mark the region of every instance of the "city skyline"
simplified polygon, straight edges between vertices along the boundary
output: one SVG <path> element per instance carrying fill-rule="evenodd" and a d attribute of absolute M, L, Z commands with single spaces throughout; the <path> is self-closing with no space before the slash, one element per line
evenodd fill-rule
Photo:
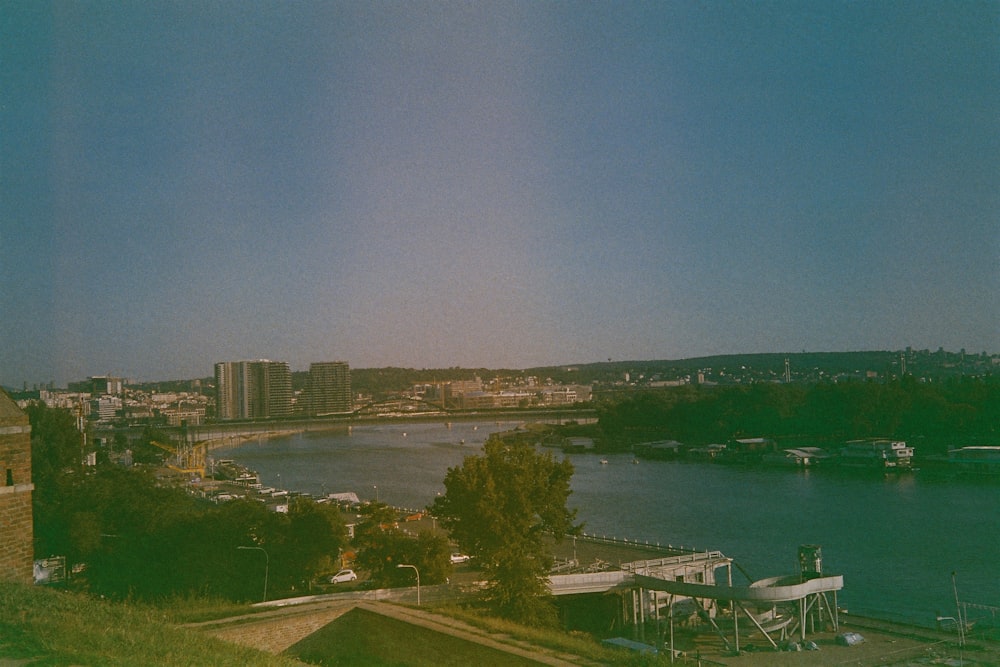
<path fill-rule="evenodd" d="M 12 3 L 0 27 L 0 74 L 8 95 L 0 109 L 0 384 L 66 383 L 103 372 L 140 381 L 206 377 L 218 359 L 279 359 L 300 370 L 316 359 L 347 359 L 354 368 L 524 368 L 628 359 L 675 359 L 754 352 L 934 349 L 1000 351 L 1000 4 L 991 2 L 675 3 L 609 5 L 416 2 L 402 5 L 320 2 L 204 6 L 153 1 L 132 5 Z"/>
<path fill-rule="evenodd" d="M 673 363 L 688 368 L 687 382 L 706 371 L 718 370 L 720 375 L 736 379 L 736 383 L 772 380 L 780 375 L 772 368 L 784 360 L 784 381 L 804 373 L 813 375 L 815 379 L 853 376 L 875 378 L 881 373 L 910 375 L 912 361 L 936 359 L 941 368 L 955 368 L 970 362 L 976 366 L 972 373 L 989 373 L 992 366 L 1000 365 L 1000 351 L 948 350 L 942 347 L 918 349 L 909 346 L 905 349 L 837 351 L 810 350 L 752 353 L 738 353 L 667 359 L 608 359 L 530 367 L 441 366 L 429 367 L 406 366 L 354 368 L 355 371 L 368 372 L 386 370 L 408 371 L 422 375 L 442 372 L 450 377 L 456 372 L 513 372 L 515 378 L 523 373 L 550 370 L 577 372 L 583 368 L 609 366 L 619 369 L 627 383 L 634 371 L 638 379 L 648 379 L 647 372 L 656 376 L 652 381 L 660 381 L 659 371 L 649 369 Z M 312 362 L 305 368 L 293 368 L 287 361 L 267 359 L 245 359 L 213 363 L 213 372 L 187 377 L 137 378 L 96 375 L 72 379 L 62 386 L 54 382 L 24 382 L 19 386 L 0 383 L 0 387 L 14 392 L 47 390 L 76 392 L 83 387 L 93 387 L 90 393 L 120 395 L 126 386 L 155 385 L 162 383 L 207 381 L 212 388 L 219 384 L 219 366 L 282 365 L 290 375 L 304 376 L 303 397 L 309 398 L 310 384 L 317 379 L 327 388 L 323 392 L 330 414 L 343 411 L 345 388 L 350 386 L 352 368 L 347 360 Z M 473 381 L 437 379 L 447 384 L 458 385 Z M 702 363 L 697 374 L 690 372 L 692 362 Z M 684 379 L 684 372 L 679 376 L 670 375 L 671 380 Z M 474 383 L 482 386 L 482 379 L 477 375 Z M 813 360 L 804 364 L 800 360 L 804 357 Z M 634 369 L 623 370 L 626 365 L 635 365 Z M 734 373 L 734 367 L 740 367 L 741 373 Z"/>

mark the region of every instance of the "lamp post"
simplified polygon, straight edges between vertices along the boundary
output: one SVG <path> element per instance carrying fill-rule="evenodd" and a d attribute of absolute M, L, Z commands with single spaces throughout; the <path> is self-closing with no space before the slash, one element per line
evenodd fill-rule
<path fill-rule="evenodd" d="M 237 546 L 237 549 L 242 550 L 258 550 L 265 554 L 265 565 L 264 586 L 263 601 L 266 602 L 267 600 L 268 575 L 269 571 L 269 556 L 264 548 L 257 546 Z"/>
<path fill-rule="evenodd" d="M 432 532 L 436 534 L 436 516 L 432 514 L 431 516 L 432 520 Z M 439 497 L 442 495 L 440 491 L 438 491 L 436 495 Z"/>
<path fill-rule="evenodd" d="M 415 573 L 416 577 L 417 599 L 417 606 L 420 606 L 420 579 L 419 572 L 416 566 L 408 564 L 398 564 L 396 568 L 411 568 Z"/>
<path fill-rule="evenodd" d="M 960 647 L 964 647 L 965 642 L 964 631 L 964 620 L 957 590 L 956 574 L 953 570 L 952 575 L 953 590 L 956 604 L 956 609 L 958 617 L 956 621 L 958 627 Z"/>
<path fill-rule="evenodd" d="M 378 489 L 377 485 L 373 485 L 373 488 L 375 492 L 375 502 L 377 503 L 379 502 L 379 498 Z"/>

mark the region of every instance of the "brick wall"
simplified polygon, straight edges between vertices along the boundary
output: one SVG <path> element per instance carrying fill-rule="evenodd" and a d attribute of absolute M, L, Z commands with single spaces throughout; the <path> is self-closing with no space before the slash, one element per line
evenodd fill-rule
<path fill-rule="evenodd" d="M 5 393 L 0 389 L 0 579 L 33 583 L 33 525 L 31 495 L 33 488 L 31 480 L 31 454 L 30 427 L 27 417 Z"/>

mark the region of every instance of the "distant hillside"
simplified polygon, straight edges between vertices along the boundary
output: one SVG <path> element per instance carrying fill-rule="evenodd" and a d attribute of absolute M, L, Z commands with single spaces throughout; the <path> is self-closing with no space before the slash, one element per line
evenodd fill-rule
<path fill-rule="evenodd" d="M 865 378 L 869 373 L 877 377 L 912 375 L 917 378 L 936 379 L 961 375 L 984 375 L 1000 372 L 999 359 L 987 353 L 948 352 L 941 349 L 933 352 L 929 350 L 769 353 L 720 355 L 673 360 L 623 360 L 515 369 L 460 368 L 434 369 L 392 368 L 352 369 L 352 387 L 355 392 L 376 395 L 406 390 L 416 384 L 468 380 L 478 377 L 485 381 L 497 378 L 536 378 L 541 382 L 548 380 L 561 384 L 614 385 L 628 381 L 636 384 L 685 380 L 701 371 L 709 371 L 709 380 L 753 381 L 782 378 L 784 374 L 786 358 L 793 381 L 817 382 L 843 376 Z M 293 374 L 293 384 L 296 378 L 304 386 L 305 372 Z"/>
<path fill-rule="evenodd" d="M 907 374 L 951 375 L 988 372 L 1000 368 L 994 364 L 991 355 L 985 352 L 980 354 L 952 353 L 940 349 L 934 353 L 928 350 L 831 352 L 763 353 L 720 355 L 672 360 L 639 360 L 613 361 L 526 369 L 524 373 L 561 381 L 583 383 L 620 381 L 627 372 L 634 382 L 640 375 L 648 377 L 656 375 L 669 379 L 707 369 L 735 372 L 744 369 L 781 376 L 784 372 L 786 359 L 793 375 L 823 375 L 849 374 L 870 371 L 881 374 L 899 372 L 902 358 Z"/>

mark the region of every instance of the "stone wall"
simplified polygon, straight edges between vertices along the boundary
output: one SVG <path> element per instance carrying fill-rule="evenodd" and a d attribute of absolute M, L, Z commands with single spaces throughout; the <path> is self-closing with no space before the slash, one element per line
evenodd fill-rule
<path fill-rule="evenodd" d="M 27 417 L 10 398 L 6 393 L 0 390 L 0 579 L 29 583 L 33 583 L 33 525 L 31 493 L 34 487 L 31 481 L 31 428 Z"/>

